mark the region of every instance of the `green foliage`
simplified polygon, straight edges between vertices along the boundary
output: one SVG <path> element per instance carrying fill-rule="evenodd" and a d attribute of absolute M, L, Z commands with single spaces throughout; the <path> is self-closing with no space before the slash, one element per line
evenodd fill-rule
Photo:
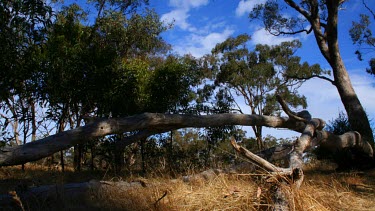
<path fill-rule="evenodd" d="M 365 70 L 370 74 L 375 75 L 375 58 L 371 58 L 373 59 L 370 59 L 369 64 L 370 67 Z"/>
<path fill-rule="evenodd" d="M 44 41 L 46 28 L 50 23 L 50 19 L 52 15 L 52 10 L 43 0 L 30 1 L 8 0 L 0 0 L 0 52 L 1 50 L 0 61 L 1 66 L 0 73 L 0 100 L 3 100 L 9 97 L 13 92 L 20 93 L 25 89 L 24 87 L 24 82 L 33 78 L 36 70 L 34 70 L 33 65 L 35 65 L 33 53 L 38 50 L 40 44 Z"/>
<path fill-rule="evenodd" d="M 103 10 L 103 16 L 97 18 L 94 26 L 85 26 L 81 23 L 86 20 L 87 15 L 77 4 L 73 4 L 68 7 L 64 7 L 58 14 L 55 22 L 49 35 L 49 39 L 46 45 L 45 60 L 46 67 L 43 81 L 45 94 L 52 106 L 60 104 L 69 104 L 70 108 L 80 106 L 83 114 L 97 109 L 97 115 L 129 115 L 145 111 L 147 107 L 149 95 L 147 91 L 152 73 L 151 60 L 150 56 L 165 52 L 169 47 L 160 37 L 160 33 L 167 29 L 159 20 L 158 15 L 150 9 L 141 14 L 134 13 L 128 16 L 113 10 Z"/>
<path fill-rule="evenodd" d="M 241 35 L 235 38 L 230 38 L 216 46 L 212 51 L 214 56 L 216 56 L 219 66 L 216 75 L 216 79 L 215 83 L 220 84 L 226 84 L 235 91 L 237 95 L 244 97 L 246 103 L 250 108 L 250 113 L 262 115 L 276 115 L 279 110 L 278 105 L 275 99 L 275 95 L 279 94 L 294 107 L 301 105 L 305 108 L 306 104 L 305 98 L 299 95 L 296 89 L 291 89 L 291 87 L 299 82 L 288 77 L 292 74 L 298 74 L 302 75 L 306 69 L 314 69 L 315 73 L 320 71 L 319 66 L 310 67 L 306 64 L 300 65 L 300 58 L 293 56 L 293 51 L 301 45 L 298 41 L 286 42 L 278 46 L 257 45 L 253 51 L 249 51 L 246 46 L 247 41 L 251 38 L 247 35 Z"/>
<path fill-rule="evenodd" d="M 299 15 L 293 14 L 293 11 L 291 11 L 280 2 L 282 1 L 268 0 L 263 4 L 257 4 L 249 15 L 250 20 L 255 20 L 257 19 L 263 22 L 266 29 L 268 31 L 272 34 L 276 35 L 287 34 L 294 34 L 301 31 L 305 31 L 309 24 L 305 18 Z M 307 9 L 311 6 L 306 1 L 302 1 L 301 4 L 302 8 Z M 322 17 L 326 17 L 326 11 L 321 6 L 322 10 L 316 11 L 314 12 L 320 12 Z M 288 15 L 282 14 L 287 11 L 294 15 Z M 316 1 L 315 3 L 324 5 L 319 1 Z"/>
<path fill-rule="evenodd" d="M 59 103 L 63 103 L 71 101 L 76 103 L 80 102 L 85 92 L 85 65 L 84 61 L 85 57 L 85 40 L 88 35 L 87 29 L 79 22 L 86 18 L 87 15 L 78 5 L 74 4 L 69 7 L 64 7 L 62 11 L 57 14 L 56 20 L 51 29 L 48 41 L 45 45 L 44 67 L 43 90 L 51 106 L 53 106 Z"/>
<path fill-rule="evenodd" d="M 101 116 L 125 116 L 143 112 L 184 112 L 195 97 L 193 89 L 200 81 L 199 62 L 190 56 L 182 57 L 168 55 L 170 47 L 159 35 L 170 27 L 163 24 L 155 11 L 142 7 L 148 4 L 148 0 L 123 1 L 111 0 L 88 1 L 97 6 L 94 16 L 92 12 L 83 10 L 77 3 L 61 7 L 58 11 L 54 11 L 42 1 L 0 1 L 0 50 L 4 52 L 0 57 L 1 68 L 0 73 L 0 102 L 4 113 L 14 106 L 15 110 L 6 114 L 17 118 L 22 109 L 22 119 L 32 119 L 24 115 L 33 103 L 46 107 L 45 118 L 38 123 L 44 124 L 46 120 L 61 126 L 62 131 L 65 127 L 75 128 L 81 125 L 82 117 L 88 115 Z M 111 137 L 105 137 L 94 144 L 85 146 L 86 155 L 90 153 L 94 156 L 94 149 L 105 158 L 107 163 L 115 162 L 110 151 L 114 149 L 115 143 L 122 138 L 118 135 Z M 13 118 L 0 121 L 2 132 Z M 87 25 L 88 16 L 93 20 L 93 25 Z M 26 132 L 30 126 L 25 123 L 23 127 Z M 16 127 L 14 134 L 18 132 Z M 56 15 L 51 19 L 52 14 Z"/>
<path fill-rule="evenodd" d="M 343 134 L 346 132 L 352 131 L 350 124 L 347 117 L 345 113 L 341 111 L 336 119 L 329 121 L 329 122 L 326 126 L 326 130 L 334 134 L 339 135 Z"/>
<path fill-rule="evenodd" d="M 138 8 L 144 5 L 147 5 L 149 1 L 150 0 L 129 0 L 125 1 L 121 0 L 88 0 L 89 3 L 94 3 L 96 8 L 99 12 L 99 14 L 108 7 L 111 8 L 115 8 L 122 13 L 132 13 L 136 12 Z"/>
<path fill-rule="evenodd" d="M 320 74 L 322 71 L 319 65 L 315 65 L 311 66 L 306 63 L 300 64 L 300 58 L 293 55 L 294 51 L 301 46 L 301 42 L 295 41 L 282 43 L 276 46 L 258 45 L 252 51 L 247 48 L 247 43 L 250 39 L 250 35 L 245 34 L 235 37 L 231 37 L 216 46 L 212 51 L 212 56 L 210 59 L 212 67 L 212 73 L 216 85 L 225 85 L 233 91 L 239 96 L 243 97 L 250 110 L 250 114 L 267 115 L 280 115 L 281 109 L 276 100 L 276 95 L 281 95 L 292 107 L 296 108 L 300 106 L 304 108 L 307 106 L 305 97 L 298 94 L 297 89 L 302 81 L 294 78 L 302 78 L 312 74 Z M 262 127 L 252 127 L 258 139 L 259 148 L 261 147 Z"/>
<path fill-rule="evenodd" d="M 178 112 L 177 107 L 186 108 L 189 104 L 194 98 L 194 92 L 190 89 L 194 86 L 200 81 L 199 76 L 198 67 L 196 62 L 193 58 L 189 57 L 177 58 L 179 57 L 169 56 L 163 63 L 155 67 L 149 86 L 148 86 L 150 94 L 150 99 L 148 103 L 148 110 L 154 112 L 162 112 L 171 111 Z"/>
<path fill-rule="evenodd" d="M 363 61 L 363 53 L 367 53 L 375 50 L 375 37 L 372 33 L 372 28 L 371 21 L 369 16 L 365 14 L 360 14 L 360 18 L 359 22 L 354 22 L 353 20 L 351 30 L 350 28 L 349 33 L 353 42 L 353 44 L 357 44 L 358 45 L 358 49 L 355 53 L 357 54 L 359 60 Z M 369 62 L 369 66 L 370 67 L 365 70 L 370 74 L 375 75 L 375 58 L 371 58 Z M 374 15 L 374 19 L 375 21 L 375 17 Z"/>

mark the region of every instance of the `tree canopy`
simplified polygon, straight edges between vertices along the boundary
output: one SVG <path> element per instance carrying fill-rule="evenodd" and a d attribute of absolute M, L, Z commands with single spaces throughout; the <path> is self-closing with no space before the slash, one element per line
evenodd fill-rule
<path fill-rule="evenodd" d="M 300 64 L 300 58 L 293 55 L 296 49 L 300 47 L 301 43 L 299 41 L 285 42 L 275 46 L 262 45 L 258 44 L 252 52 L 247 46 L 247 43 L 250 39 L 250 35 L 244 34 L 236 37 L 231 37 L 219 44 L 212 50 L 213 62 L 213 77 L 215 80 L 215 84 L 222 86 L 227 86 L 238 96 L 243 97 L 245 103 L 249 108 L 248 113 L 262 115 L 274 115 L 279 116 L 282 110 L 276 100 L 276 94 L 281 96 L 294 108 L 301 107 L 305 109 L 307 105 L 305 97 L 298 94 L 297 88 L 301 85 L 302 80 L 298 80 L 297 76 L 300 78 L 305 78 L 325 72 L 320 69 L 319 65 L 315 65 L 311 66 L 306 63 Z M 253 130 L 257 138 L 258 148 L 263 149 L 262 132 L 262 126 L 253 126 Z"/>

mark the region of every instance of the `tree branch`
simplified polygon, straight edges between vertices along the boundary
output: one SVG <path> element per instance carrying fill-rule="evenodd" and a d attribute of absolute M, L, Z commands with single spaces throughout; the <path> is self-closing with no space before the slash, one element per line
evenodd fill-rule
<path fill-rule="evenodd" d="M 309 80 L 313 78 L 317 78 L 325 80 L 329 82 L 333 85 L 336 86 L 336 82 L 333 80 L 327 77 L 318 75 L 311 75 L 313 76 L 305 77 L 289 76 L 287 77 L 290 78 L 300 80 Z"/>
<path fill-rule="evenodd" d="M 282 99 L 280 95 L 277 95 L 276 97 L 278 102 L 279 102 L 281 106 L 284 111 L 290 118 L 295 120 L 304 122 L 306 123 L 311 120 L 311 116 L 307 116 L 307 118 L 304 118 L 297 115 L 296 113 L 292 112 L 286 104 L 286 102 Z"/>
<path fill-rule="evenodd" d="M 362 0 L 362 2 L 366 9 L 372 14 L 374 19 L 375 19 L 375 15 L 374 11 L 370 8 L 368 6 L 365 2 L 366 1 Z"/>
<path fill-rule="evenodd" d="M 237 144 L 235 139 L 232 136 L 231 140 L 231 144 L 235 150 L 245 157 L 252 161 L 255 164 L 262 168 L 263 168 L 269 172 L 273 172 L 275 173 L 279 172 L 283 172 L 285 171 L 281 168 L 277 167 L 264 159 L 256 155 L 245 148 Z"/>
<path fill-rule="evenodd" d="M 301 14 L 310 22 L 311 22 L 311 16 L 307 11 L 300 7 L 292 0 L 285 0 L 285 2 Z"/>
<path fill-rule="evenodd" d="M 274 32 L 269 31 L 269 33 L 275 36 L 286 35 L 293 35 L 298 34 L 304 32 L 306 32 L 306 34 L 310 34 L 312 32 L 313 28 L 311 26 L 308 30 L 304 29 L 299 30 L 297 31 L 289 32 L 281 31 L 276 33 Z"/>

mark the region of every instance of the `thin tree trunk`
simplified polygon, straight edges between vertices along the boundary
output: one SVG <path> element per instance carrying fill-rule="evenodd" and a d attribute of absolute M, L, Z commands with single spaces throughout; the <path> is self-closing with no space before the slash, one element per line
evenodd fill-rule
<path fill-rule="evenodd" d="M 124 165 L 124 153 L 125 149 L 122 147 L 118 148 L 115 148 L 114 155 L 114 162 L 116 174 L 120 173 L 123 169 Z M 121 140 L 120 138 L 119 142 Z"/>
<path fill-rule="evenodd" d="M 36 140 L 37 125 L 36 122 L 36 111 L 35 104 L 34 100 L 31 99 L 30 103 L 31 109 L 31 115 L 32 127 L 31 140 L 32 142 Z"/>
<path fill-rule="evenodd" d="M 7 99 L 6 103 L 8 107 L 11 112 L 14 119 L 13 123 L 11 123 L 13 128 L 14 139 L 17 145 L 21 145 L 22 144 L 19 138 L 18 125 L 19 127 L 19 120 L 18 115 L 16 111 L 15 106 L 14 104 L 16 103 L 14 99 L 14 97 L 11 98 L 13 99 Z"/>
<path fill-rule="evenodd" d="M 262 127 L 260 126 L 253 126 L 252 128 L 254 132 L 256 139 L 258 150 L 263 150 L 264 148 L 263 140 L 262 135 Z"/>
<path fill-rule="evenodd" d="M 143 176 L 147 175 L 146 174 L 146 163 L 145 158 L 146 160 L 145 149 L 145 141 L 146 141 L 145 139 L 141 139 L 141 156 L 142 172 Z"/>
<path fill-rule="evenodd" d="M 65 170 L 64 155 L 63 149 L 62 151 L 61 151 L 60 152 L 60 156 L 61 170 L 63 173 Z"/>
<path fill-rule="evenodd" d="M 82 144 L 78 144 L 74 146 L 74 155 L 73 162 L 74 170 L 77 171 L 81 171 L 82 152 Z"/>
<path fill-rule="evenodd" d="M 90 165 L 91 171 L 94 171 L 95 167 L 94 163 L 95 153 L 95 145 L 91 145 L 90 149 L 91 151 L 91 160 Z"/>
<path fill-rule="evenodd" d="M 75 144 L 73 148 L 73 167 L 75 171 L 81 171 L 82 156 L 82 152 L 83 144 Z M 80 127 L 81 121 L 81 119 L 77 112 L 76 117 L 76 127 Z M 73 129 L 73 121 L 71 117 L 70 120 L 71 129 Z"/>
<path fill-rule="evenodd" d="M 174 170 L 175 166 L 174 165 L 173 158 L 174 160 L 173 153 L 173 131 L 170 131 L 170 139 L 168 144 L 167 142 L 167 156 L 169 168 L 169 172 L 171 176 L 174 176 L 175 171 Z"/>
<path fill-rule="evenodd" d="M 61 116 L 58 122 L 58 133 L 60 133 L 64 131 L 66 122 L 67 114 L 69 111 L 69 106 L 67 105 L 63 105 L 63 108 Z M 60 152 L 60 157 L 61 171 L 64 172 L 65 170 L 64 153 L 62 149 Z"/>

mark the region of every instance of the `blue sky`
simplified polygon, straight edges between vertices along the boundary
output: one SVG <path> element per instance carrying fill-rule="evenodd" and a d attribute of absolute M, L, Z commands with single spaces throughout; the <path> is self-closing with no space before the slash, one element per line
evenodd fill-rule
<path fill-rule="evenodd" d="M 293 37 L 289 36 L 276 37 L 268 34 L 258 22 L 251 22 L 248 18 L 248 14 L 255 4 L 264 2 L 264 0 L 242 0 L 238 1 L 230 0 L 168 0 L 154 1 L 150 0 L 150 7 L 154 7 L 160 15 L 161 19 L 166 22 L 174 22 L 174 27 L 163 34 L 163 38 L 168 41 L 172 45 L 175 52 L 181 54 L 191 54 L 197 58 L 209 52 L 216 44 L 223 41 L 228 37 L 244 33 L 250 34 L 253 37 L 249 44 L 250 48 L 259 43 L 273 45 L 286 41 L 297 39 L 301 39 L 303 47 L 295 53 L 310 64 L 318 63 L 325 69 L 330 69 L 328 64 L 320 53 L 315 42 L 315 38 L 311 35 L 302 34 Z M 339 22 L 339 43 L 342 56 L 356 91 L 362 103 L 369 115 L 375 122 L 375 77 L 364 72 L 368 64 L 367 59 L 374 55 L 369 54 L 365 56 L 365 61 L 359 61 L 354 53 L 357 47 L 353 45 L 348 33 L 352 21 L 358 20 L 360 14 L 366 11 L 361 1 L 352 0 L 345 3 L 340 11 Z M 317 79 L 313 79 L 304 84 L 299 91 L 307 97 L 308 103 L 308 109 L 313 116 L 321 118 L 327 121 L 331 120 L 337 117 L 339 112 L 344 110 L 336 89 L 328 82 Z M 281 137 L 287 137 L 295 133 L 287 133 L 283 131 L 266 130 L 266 132 Z M 371 0 L 367 0 L 366 3 L 375 10 L 375 1 Z M 239 98 L 240 104 L 245 105 Z"/>
<path fill-rule="evenodd" d="M 243 33 L 247 33 L 251 35 L 252 39 L 249 44 L 250 49 L 259 43 L 262 44 L 275 45 L 288 40 L 299 39 L 302 43 L 302 48 L 297 51 L 296 55 L 300 56 L 302 61 L 306 61 L 311 64 L 318 63 L 325 69 L 331 69 L 320 53 L 315 42 L 313 35 L 301 34 L 293 37 L 289 36 L 276 37 L 268 34 L 258 22 L 250 22 L 247 15 L 256 4 L 264 2 L 266 0 L 150 0 L 150 7 L 155 9 L 163 21 L 167 23 L 174 22 L 174 27 L 166 32 L 162 35 L 165 40 L 172 45 L 174 51 L 180 55 L 189 54 L 199 57 L 210 52 L 215 45 L 223 41 L 230 36 L 235 36 Z M 358 61 L 354 52 L 356 48 L 350 39 L 348 32 L 351 25 L 352 21 L 358 20 L 360 13 L 366 12 L 361 0 L 350 0 L 345 3 L 340 11 L 339 22 L 339 41 L 341 53 L 355 89 L 370 118 L 375 121 L 375 77 L 365 73 L 365 69 L 368 65 L 367 59 L 375 57 L 374 52 L 365 56 L 365 61 Z M 308 109 L 313 116 L 321 118 L 327 121 L 331 120 L 337 117 L 339 112 L 344 110 L 336 89 L 328 82 L 317 79 L 314 79 L 307 82 L 299 89 L 300 93 L 306 95 L 308 102 Z M 266 133 L 270 133 L 279 137 L 288 137 L 292 134 L 299 135 L 282 131 L 266 130 Z M 375 9 L 375 0 L 365 0 L 369 7 Z M 84 0 L 65 0 L 66 5 L 73 2 L 84 2 Z M 244 103 L 238 97 L 238 102 L 246 111 Z"/>

